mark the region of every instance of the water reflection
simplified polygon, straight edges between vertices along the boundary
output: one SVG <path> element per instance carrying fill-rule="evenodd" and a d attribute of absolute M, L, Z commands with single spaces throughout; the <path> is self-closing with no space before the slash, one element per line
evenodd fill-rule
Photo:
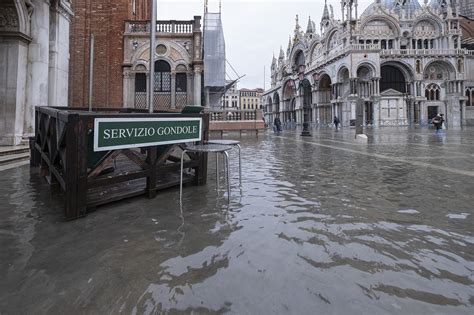
<path fill-rule="evenodd" d="M 314 314 L 315 309 L 324 314 L 472 314 L 474 310 L 474 244 L 472 202 L 474 178 L 444 171 L 434 172 L 408 163 L 377 158 L 366 154 L 413 157 L 430 156 L 433 151 L 429 133 L 386 135 L 382 132 L 372 135 L 370 144 L 363 146 L 351 144 L 351 135 L 343 131 L 334 136 L 329 132 L 316 133 L 313 138 L 303 139 L 288 131 L 277 137 L 270 134 L 261 139 L 242 139 L 243 174 L 241 191 L 238 182 L 238 163 L 232 164 L 230 206 L 223 190 L 217 197 L 213 177 L 205 187 L 186 187 L 181 208 L 176 190 L 164 191 L 154 201 L 140 198 L 102 208 L 85 219 L 65 224 L 51 219 L 60 206 L 53 203 L 34 184 L 28 193 L 33 200 L 26 202 L 33 208 L 52 207 L 46 218 L 28 218 L 21 201 L 2 210 L 7 214 L 2 223 L 2 236 L 17 228 L 17 233 L 2 241 L 5 255 L 1 260 L 14 267 L 1 270 L 13 291 L 1 285 L 0 311 L 10 312 L 12 306 L 27 313 L 40 309 L 50 313 L 67 310 L 71 312 L 150 314 L 161 313 L 271 313 Z M 474 145 L 448 134 L 445 144 L 460 157 L 454 167 L 468 169 L 472 160 L 463 157 L 474 153 Z M 19 193 L 25 179 L 22 172 L 17 178 L 19 185 L 2 191 L 3 195 Z M 311 142 L 323 143 L 327 146 L 316 146 Z M 337 148 L 350 148 L 354 152 Z"/>

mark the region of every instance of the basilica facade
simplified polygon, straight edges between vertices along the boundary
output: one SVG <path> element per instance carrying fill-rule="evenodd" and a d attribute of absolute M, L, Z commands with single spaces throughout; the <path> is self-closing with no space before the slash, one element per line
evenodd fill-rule
<path fill-rule="evenodd" d="M 297 17 L 293 36 L 290 37 L 286 54 L 281 48 L 278 58 L 273 57 L 271 68 L 271 88 L 264 93 L 264 113 L 266 121 L 271 121 L 278 116 L 283 123 L 301 123 L 305 121 L 322 126 L 332 124 L 334 117 L 338 117 L 343 126 L 355 125 L 357 116 L 365 126 L 381 127 L 426 124 L 438 113 L 444 113 L 448 127 L 457 127 L 465 125 L 474 125 L 474 51 L 469 50 L 472 46 L 464 33 L 469 33 L 469 24 L 474 18 L 474 11 L 470 0 L 424 0 L 422 4 L 416 0 L 376 0 L 360 14 L 357 0 L 341 0 L 341 19 L 336 19 L 333 7 L 326 2 L 319 27 L 310 19 L 304 33 Z"/>

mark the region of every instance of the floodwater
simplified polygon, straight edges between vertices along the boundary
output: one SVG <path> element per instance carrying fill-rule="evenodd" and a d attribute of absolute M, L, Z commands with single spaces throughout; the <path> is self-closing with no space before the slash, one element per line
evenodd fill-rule
<path fill-rule="evenodd" d="M 58 191 L 47 186 L 28 166 L 0 173 L 0 314 L 158 314 L 162 313 L 299 314 L 474 314 L 474 130 L 451 130 L 440 136 L 427 129 L 397 129 L 369 130 L 369 144 L 354 143 L 352 131 L 313 130 L 313 137 L 303 138 L 295 131 L 286 131 L 278 136 L 268 132 L 258 138 L 249 135 L 242 138 L 242 188 L 238 184 L 236 151 L 231 152 L 231 198 L 228 206 L 225 184 L 216 195 L 214 161 L 210 158 L 208 186 L 188 186 L 184 188 L 183 207 L 179 208 L 179 190 L 171 189 L 160 193 L 156 199 L 136 198 L 100 207 L 85 218 L 70 222 L 63 221 Z"/>

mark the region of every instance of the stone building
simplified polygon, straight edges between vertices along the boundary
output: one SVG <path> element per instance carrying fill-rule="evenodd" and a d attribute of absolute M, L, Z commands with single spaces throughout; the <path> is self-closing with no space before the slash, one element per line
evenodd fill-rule
<path fill-rule="evenodd" d="M 357 0 L 341 0 L 341 19 L 336 19 L 333 8 L 325 1 L 323 14 L 318 31 L 314 22 L 310 19 L 304 33 L 297 17 L 294 35 L 290 38 L 286 54 L 281 47 L 278 59 L 274 57 L 271 66 L 271 88 L 264 93 L 264 109 L 267 121 L 272 121 L 277 114 L 283 122 L 296 121 L 300 123 L 306 120 L 318 125 L 330 125 L 336 115 L 344 126 L 355 125 L 356 116 L 363 117 L 363 125 L 378 126 L 396 126 L 414 124 L 425 124 L 438 113 L 444 113 L 448 126 L 455 127 L 474 123 L 474 108 L 472 99 L 474 88 L 474 52 L 465 48 L 460 21 L 473 19 L 472 0 L 423 0 L 423 4 L 415 0 L 376 0 L 360 14 Z"/>
<path fill-rule="evenodd" d="M 25 138 L 34 134 L 34 110 L 36 106 L 67 106 L 69 47 L 69 23 L 73 14 L 68 0 L 1 0 L 0 5 L 0 145 L 18 145 Z"/>
<path fill-rule="evenodd" d="M 95 42 L 92 102 L 95 107 L 127 107 L 146 108 L 150 52 L 149 34 L 150 28 L 150 1 L 146 0 L 77 0 L 72 3 L 76 15 L 72 23 L 71 38 L 70 87 L 69 106 L 88 106 L 89 66 L 89 50 L 88 37 L 93 33 Z M 155 68 L 154 76 L 155 110 L 176 110 L 187 104 L 201 104 L 201 80 L 203 71 L 201 17 L 196 15 L 192 20 L 180 21 L 157 21 L 156 47 L 152 48 L 156 51 L 154 60 Z"/>
<path fill-rule="evenodd" d="M 233 109 L 238 110 L 240 107 L 240 90 L 237 89 L 237 83 L 233 81 L 227 81 L 227 84 L 229 87 L 221 98 L 221 108 L 226 109 Z"/>
<path fill-rule="evenodd" d="M 240 92 L 240 103 L 241 105 L 240 109 L 247 110 L 253 110 L 260 109 L 262 108 L 261 101 L 262 101 L 263 89 L 258 88 L 256 89 L 241 89 Z"/>

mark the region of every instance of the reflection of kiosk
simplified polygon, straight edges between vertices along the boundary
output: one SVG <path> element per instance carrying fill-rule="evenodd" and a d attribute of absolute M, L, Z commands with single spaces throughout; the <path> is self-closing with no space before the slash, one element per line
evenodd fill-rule
<path fill-rule="evenodd" d="M 159 190 L 180 185 L 179 173 L 180 165 L 178 156 L 185 142 L 202 142 L 208 139 L 209 116 L 202 113 L 202 106 L 186 106 L 182 113 L 149 113 L 145 111 L 125 108 L 117 109 L 95 109 L 92 113 L 82 108 L 38 107 L 36 111 L 36 130 L 31 165 L 39 167 L 40 174 L 46 178 L 49 183 L 58 183 L 65 194 L 65 207 L 64 212 L 66 219 L 73 219 L 86 215 L 88 208 L 135 196 L 146 194 L 149 198 L 153 198 Z M 196 155 L 190 154 L 183 167 L 193 170 L 186 175 L 184 182 L 192 182 L 196 184 L 206 184 L 207 174 L 207 155 Z M 104 174 L 104 169 L 111 169 L 110 173 Z"/>

